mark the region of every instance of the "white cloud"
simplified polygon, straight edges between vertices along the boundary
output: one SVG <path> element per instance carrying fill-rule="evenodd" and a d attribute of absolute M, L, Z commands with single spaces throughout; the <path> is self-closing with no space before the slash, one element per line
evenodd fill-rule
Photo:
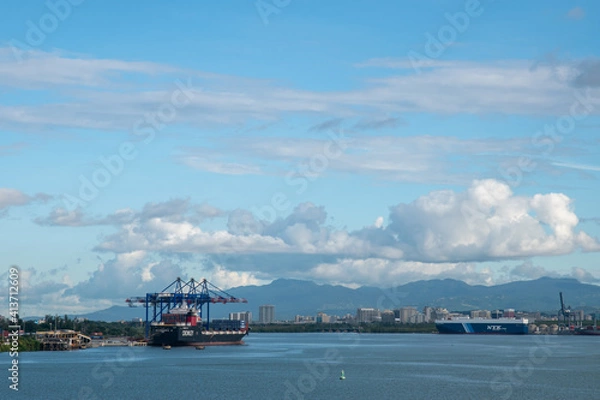
<path fill-rule="evenodd" d="M 397 261 L 379 258 L 367 258 L 365 259 L 342 259 L 332 263 L 323 263 L 316 266 L 307 273 L 305 277 L 319 280 L 344 284 L 354 284 L 391 287 L 419 280 L 440 279 L 448 278 L 461 280 L 473 285 L 478 284 L 488 285 L 493 283 L 493 272 L 488 269 L 478 269 L 474 263 L 426 263 L 410 261 Z"/>
<path fill-rule="evenodd" d="M 600 166 L 590 165 L 581 164 L 569 163 L 553 162 L 552 165 L 567 168 L 586 171 L 600 172 Z"/>
<path fill-rule="evenodd" d="M 273 121 L 290 114 L 303 115 L 309 114 L 330 118 L 358 117 L 365 120 L 375 120 L 382 115 L 394 115 L 407 112 L 419 112 L 445 114 L 465 114 L 561 115 L 573 102 L 572 82 L 556 80 L 556 67 L 542 65 L 532 69 L 529 62 L 516 60 L 483 63 L 454 61 L 434 62 L 420 74 L 408 72 L 367 80 L 360 88 L 334 92 L 318 92 L 284 87 L 273 82 L 212 74 L 148 62 L 97 59 L 35 51 L 22 63 L 15 63 L 10 49 L 5 48 L 0 51 L 0 85 L 26 90 L 43 90 L 58 94 L 55 101 L 38 105 L 18 104 L 0 107 L 1 126 L 25 130 L 40 130 L 64 127 L 90 129 L 129 130 L 139 118 L 168 101 L 176 88 L 175 79 L 191 83 L 189 104 L 177 111 L 176 121 L 196 127 L 245 123 L 252 121 Z M 395 64 L 406 69 L 407 60 L 388 60 L 382 64 Z M 576 64 L 564 67 L 577 73 Z M 371 129 L 377 129 L 382 124 L 366 124 Z M 397 123 L 384 118 L 383 125 Z M 367 61 L 364 65 L 379 64 L 383 62 Z M 132 75 L 142 79 L 130 79 Z"/>
<path fill-rule="evenodd" d="M 578 219 L 572 209 L 572 199 L 561 193 L 537 194 L 530 198 L 514 195 L 508 185 L 494 180 L 474 181 L 466 192 L 436 191 L 420 198 L 410 204 L 400 204 L 392 209 L 391 223 L 387 228 L 400 237 L 399 244 L 405 246 L 406 258 L 422 261 L 450 262 L 455 261 L 479 261 L 562 254 L 567 254 L 582 248 L 586 250 L 597 248 L 599 242 L 583 232 L 577 232 Z"/>
<path fill-rule="evenodd" d="M 247 165 L 237 162 L 223 162 L 212 160 L 210 156 L 186 155 L 182 155 L 180 159 L 182 163 L 192 168 L 219 174 L 230 175 L 246 175 L 250 174 L 254 175 L 263 173 L 259 167 L 251 165 Z"/>
<path fill-rule="evenodd" d="M 133 73 L 151 75 L 180 72 L 180 68 L 149 62 L 135 62 L 118 60 L 85 58 L 81 56 L 66 55 L 58 52 L 46 52 L 35 50 L 20 53 L 22 60 L 17 62 L 12 48 L 0 48 L 0 85 L 27 89 L 72 86 L 80 86 L 99 87 L 113 84 L 117 80 L 122 80 L 124 75 Z"/>
<path fill-rule="evenodd" d="M 457 277 L 465 271 L 464 279 L 485 282 L 493 273 L 473 269 L 473 263 L 567 254 L 577 251 L 600 251 L 600 242 L 579 228 L 579 219 L 573 210 L 573 200 L 562 193 L 537 194 L 529 197 L 515 195 L 507 184 L 494 180 L 475 181 L 463 192 L 448 190 L 434 191 L 409 203 L 391 207 L 387 226 L 381 216 L 373 224 L 357 231 L 332 228 L 326 224 L 327 214 L 324 208 L 310 203 L 299 204 L 288 217 L 270 222 L 259 220 L 247 210 L 234 210 L 228 214 L 227 230 L 206 230 L 201 227 L 201 220 L 188 213 L 191 204 L 176 199 L 163 203 L 150 203 L 140 212 L 128 211 L 128 217 L 115 224 L 116 232 L 105 236 L 96 247 L 97 251 L 117 253 L 116 258 L 108 267 L 125 271 L 131 269 L 139 275 L 138 280 L 147 281 L 156 273 L 158 267 L 149 264 L 148 255 L 157 254 L 190 257 L 204 257 L 206 266 L 222 272 L 219 268 L 232 273 L 235 280 L 269 279 L 279 276 L 305 276 L 313 274 L 324 278 L 343 262 L 352 266 L 352 275 L 346 283 L 359 282 L 362 275 L 360 265 L 368 265 L 363 272 L 375 281 L 385 282 L 397 275 L 404 279 L 453 273 Z M 107 273 L 105 266 L 97 272 L 103 276 Z M 339 271 L 331 278 L 344 283 L 338 276 Z M 113 220 L 110 216 L 99 220 Z"/>
<path fill-rule="evenodd" d="M 570 273 L 564 274 L 549 270 L 539 265 L 535 265 L 529 260 L 508 270 L 508 276 L 504 279 L 508 281 L 521 280 L 526 280 L 537 279 L 542 277 L 563 278 L 573 278 L 585 283 L 596 283 L 600 282 L 600 278 L 595 277 L 591 272 L 579 267 L 572 267 Z"/>
<path fill-rule="evenodd" d="M 259 279 L 251 272 L 240 272 L 227 270 L 225 267 L 218 265 L 210 273 L 210 281 L 215 285 L 223 289 L 228 289 L 232 287 L 255 285 L 262 285 L 270 282 Z"/>
<path fill-rule="evenodd" d="M 143 251 L 138 251 L 127 253 L 117 254 L 114 258 L 107 261 L 102 261 L 91 275 L 89 279 L 81 282 L 65 290 L 66 296 L 76 296 L 81 299 L 103 299 L 123 305 L 126 298 L 133 296 L 140 296 L 148 292 L 155 292 L 161 290 L 165 283 L 173 281 L 177 276 L 184 276 L 182 266 L 164 257 L 158 261 Z"/>
<path fill-rule="evenodd" d="M 24 206 L 30 204 L 34 202 L 45 202 L 52 198 L 49 195 L 42 193 L 35 194 L 34 196 L 30 196 L 16 189 L 10 188 L 4 188 L 0 187 L 0 216 L 4 213 L 11 207 L 20 206 Z"/>
<path fill-rule="evenodd" d="M 22 192 L 15 189 L 7 188 L 0 188 L 0 210 L 7 208 L 11 206 L 16 206 L 28 204 L 31 200 L 31 198 Z"/>
<path fill-rule="evenodd" d="M 196 169 L 223 174 L 280 174 L 293 181 L 306 179 L 305 174 L 325 174 L 330 171 L 373 176 L 379 179 L 410 182 L 456 183 L 467 184 L 476 176 L 481 174 L 481 168 L 495 170 L 500 160 L 506 159 L 508 154 L 540 151 L 532 148 L 530 140 L 520 139 L 461 139 L 454 137 L 432 136 L 376 136 L 356 135 L 340 129 L 330 137 L 324 139 L 259 137 L 228 139 L 216 142 L 210 146 L 183 149 L 175 158 Z M 477 159 L 478 162 L 456 164 L 461 159 Z M 242 161 L 230 166 L 228 161 L 233 157 Z M 328 161 L 321 166 L 323 157 Z M 192 160 L 202 160 L 199 164 Z"/>

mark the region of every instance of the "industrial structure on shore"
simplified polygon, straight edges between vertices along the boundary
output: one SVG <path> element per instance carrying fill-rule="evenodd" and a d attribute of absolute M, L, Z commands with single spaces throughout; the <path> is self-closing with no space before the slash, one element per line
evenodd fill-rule
<path fill-rule="evenodd" d="M 62 330 L 44 331 L 40 331 L 35 333 L 36 340 L 40 341 L 43 351 L 55 351 L 81 349 L 85 348 L 91 343 L 91 338 L 76 331 L 68 329 L 60 329 Z"/>

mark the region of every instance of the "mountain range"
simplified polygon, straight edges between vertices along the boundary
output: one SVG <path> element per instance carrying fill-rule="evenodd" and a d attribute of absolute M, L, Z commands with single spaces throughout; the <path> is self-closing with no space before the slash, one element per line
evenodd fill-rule
<path fill-rule="evenodd" d="M 248 304 L 217 304 L 211 306 L 211 318 L 227 318 L 229 312 L 244 311 L 252 311 L 254 321 L 259 319 L 259 305 L 270 304 L 275 305 L 275 317 L 279 320 L 293 319 L 295 315 L 315 315 L 320 311 L 330 315 L 355 314 L 358 307 L 371 307 L 381 309 L 395 309 L 407 306 L 414 306 L 421 310 L 424 306 L 443 307 L 453 311 L 465 311 L 477 309 L 485 309 L 489 310 L 510 308 L 526 311 L 556 312 L 560 307 L 559 292 L 563 292 L 566 305 L 574 309 L 583 309 L 587 312 L 594 312 L 600 309 L 600 286 L 585 284 L 574 279 L 545 277 L 534 280 L 512 282 L 495 286 L 469 285 L 464 282 L 451 279 L 418 281 L 387 289 L 365 286 L 354 289 L 341 286 L 327 285 L 320 285 L 310 281 L 287 279 L 279 279 L 262 286 L 245 286 L 232 288 L 226 291 L 235 296 L 248 299 Z M 114 321 L 123 320 L 130 320 L 137 317 L 145 318 L 145 308 L 131 308 L 124 306 L 114 306 L 110 308 L 78 316 L 94 320 Z"/>

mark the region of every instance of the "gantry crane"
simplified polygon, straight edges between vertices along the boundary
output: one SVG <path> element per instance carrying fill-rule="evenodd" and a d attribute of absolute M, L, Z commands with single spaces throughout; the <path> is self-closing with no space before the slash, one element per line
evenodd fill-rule
<path fill-rule="evenodd" d="M 210 304 L 219 303 L 247 303 L 246 299 L 239 298 L 235 297 L 214 285 L 205 279 L 199 282 L 192 278 L 186 282 L 179 277 L 160 292 L 152 293 L 146 293 L 146 297 L 132 297 L 125 300 L 132 307 L 143 304 L 146 309 L 146 314 L 145 335 L 147 339 L 149 335 L 150 325 L 162 321 L 162 314 L 167 313 L 174 308 L 180 307 L 184 307 L 197 310 L 200 316 L 203 317 L 203 307 L 206 306 L 206 319 L 204 320 L 206 324 L 206 329 L 210 329 Z M 150 308 L 152 308 L 152 315 L 150 315 Z"/>
<path fill-rule="evenodd" d="M 558 294 L 560 295 L 560 300 L 561 306 L 560 313 L 563 317 L 563 323 L 566 319 L 568 325 L 570 325 L 571 319 L 571 311 L 570 307 L 566 308 L 564 304 L 563 295 L 562 291 Z"/>

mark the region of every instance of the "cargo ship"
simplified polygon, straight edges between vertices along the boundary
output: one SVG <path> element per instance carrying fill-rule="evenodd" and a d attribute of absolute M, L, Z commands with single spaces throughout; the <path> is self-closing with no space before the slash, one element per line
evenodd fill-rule
<path fill-rule="evenodd" d="M 453 318 L 438 320 L 435 321 L 436 327 L 441 334 L 485 334 L 508 335 L 523 335 L 528 334 L 528 319 L 520 318 L 496 318 L 498 319 L 486 318 L 453 317 Z"/>
<path fill-rule="evenodd" d="M 578 335 L 595 336 L 600 336 L 600 328 L 596 326 L 589 326 L 585 328 L 582 327 L 574 331 L 574 334 Z"/>
<path fill-rule="evenodd" d="M 179 277 L 160 292 L 148 293 L 143 297 L 132 297 L 125 300 L 132 307 L 143 305 L 146 309 L 146 320 L 145 337 L 149 345 L 160 346 L 166 349 L 176 346 L 194 346 L 199 349 L 203 348 L 208 345 L 238 345 L 243 344 L 242 340 L 249 332 L 248 320 L 210 320 L 210 304 L 247 303 L 246 299 L 235 297 L 212 284 L 205 279 L 199 282 L 192 279 L 186 282 Z M 206 321 L 201 317 L 206 314 Z"/>
<path fill-rule="evenodd" d="M 167 313 L 162 313 L 162 321 L 158 322 L 151 322 L 150 329 L 149 344 L 156 346 L 195 346 L 218 345 L 237 345 L 244 344 L 242 340 L 248 333 L 248 328 L 244 320 L 214 320 L 207 324 L 203 323 L 196 309 L 176 308 Z"/>

